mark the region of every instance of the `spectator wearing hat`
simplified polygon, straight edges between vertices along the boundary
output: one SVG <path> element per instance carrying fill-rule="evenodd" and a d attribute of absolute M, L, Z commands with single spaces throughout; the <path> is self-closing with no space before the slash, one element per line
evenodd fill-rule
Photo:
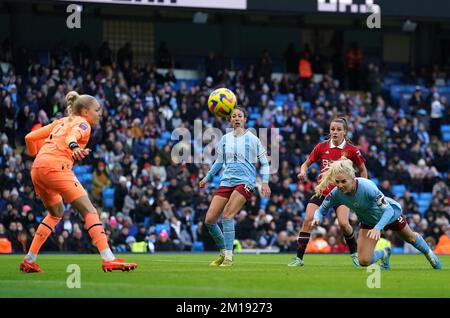
<path fill-rule="evenodd" d="M 155 245 L 155 250 L 156 252 L 165 251 L 175 251 L 176 249 L 175 245 L 174 245 L 169 236 L 169 235 L 166 230 L 162 230 L 159 234 Z"/>
<path fill-rule="evenodd" d="M 154 165 L 151 166 L 149 176 L 150 180 L 152 181 L 156 178 L 160 180 L 162 182 L 166 181 L 167 177 L 167 175 L 166 168 L 162 165 L 161 164 L 161 160 L 160 156 L 156 155 L 154 159 Z"/>
<path fill-rule="evenodd" d="M 104 188 L 110 186 L 111 183 L 108 174 L 107 166 L 103 160 L 99 160 L 94 170 L 92 177 L 92 197 L 94 201 L 98 204 L 102 204 L 102 192 Z"/>

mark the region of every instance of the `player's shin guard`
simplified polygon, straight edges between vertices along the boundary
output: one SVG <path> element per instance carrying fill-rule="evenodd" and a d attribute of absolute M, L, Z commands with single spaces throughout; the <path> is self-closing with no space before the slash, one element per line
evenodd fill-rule
<path fill-rule="evenodd" d="M 343 235 L 346 243 L 349 248 L 350 255 L 351 254 L 353 254 L 357 252 L 357 243 L 355 237 L 355 232 L 354 230 L 350 236 Z"/>
<path fill-rule="evenodd" d="M 98 212 L 90 212 L 85 215 L 85 228 L 88 232 L 91 238 L 93 243 L 97 248 L 100 252 L 106 249 L 109 249 L 109 246 L 105 232 L 102 224 L 97 213 Z"/>
<path fill-rule="evenodd" d="M 297 240 L 297 257 L 303 260 L 303 258 L 305 251 L 310 239 L 310 236 L 311 234 L 307 232 L 300 232 L 299 236 Z"/>
<path fill-rule="evenodd" d="M 207 224 L 208 223 L 205 224 L 210 234 L 211 235 L 220 251 L 221 251 L 222 253 L 225 248 L 224 236 L 220 228 L 217 223 L 213 224 Z"/>
<path fill-rule="evenodd" d="M 39 251 L 41 247 L 45 242 L 52 232 L 53 230 L 61 219 L 62 218 L 55 217 L 49 214 L 46 215 L 48 216 L 46 216 L 38 227 L 30 247 L 29 252 L 29 253 L 38 254 Z"/>
<path fill-rule="evenodd" d="M 227 259 L 231 259 L 233 250 L 233 246 L 235 235 L 234 220 L 231 218 L 225 218 L 222 220 L 223 224 L 223 230 L 225 245 L 225 255 Z"/>

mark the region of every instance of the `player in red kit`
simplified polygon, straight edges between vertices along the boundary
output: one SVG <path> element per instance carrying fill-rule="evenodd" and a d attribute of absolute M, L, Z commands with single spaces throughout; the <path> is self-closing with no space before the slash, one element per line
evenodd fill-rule
<path fill-rule="evenodd" d="M 302 181 L 304 180 L 307 170 L 312 163 L 320 160 L 320 173 L 326 171 L 331 163 L 344 157 L 351 160 L 358 169 L 361 177 L 367 178 L 367 171 L 365 165 L 365 161 L 358 148 L 353 145 L 347 136 L 348 126 L 346 118 L 340 117 L 333 120 L 330 124 L 330 137 L 316 146 L 307 159 L 302 165 L 298 177 Z M 310 238 L 311 226 L 315 211 L 319 208 L 327 194 L 334 188 L 334 184 L 329 184 L 327 189 L 324 191 L 322 196 L 313 195 L 309 201 L 306 210 L 306 216 L 299 234 L 297 248 L 297 257 L 287 266 L 303 266 L 303 257 Z M 356 238 L 354 234 L 353 229 L 349 223 L 349 208 L 343 205 L 340 205 L 333 208 L 335 209 L 339 225 L 343 233 L 351 255 L 353 264 L 358 265 Z M 321 174 L 318 181 L 320 182 Z"/>

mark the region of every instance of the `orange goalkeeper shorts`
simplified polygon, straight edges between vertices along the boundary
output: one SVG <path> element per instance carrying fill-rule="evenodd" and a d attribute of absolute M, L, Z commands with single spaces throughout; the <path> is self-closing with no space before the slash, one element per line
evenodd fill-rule
<path fill-rule="evenodd" d="M 36 194 L 39 196 L 46 207 L 55 205 L 64 199 L 64 201 L 70 203 L 83 196 L 87 196 L 87 193 L 76 177 L 73 171 L 69 169 L 59 170 L 54 168 L 40 167 L 32 168 L 31 175 Z"/>

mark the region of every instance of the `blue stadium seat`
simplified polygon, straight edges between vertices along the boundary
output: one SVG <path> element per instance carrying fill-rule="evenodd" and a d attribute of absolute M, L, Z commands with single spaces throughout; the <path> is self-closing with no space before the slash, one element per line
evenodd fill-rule
<path fill-rule="evenodd" d="M 393 185 L 392 187 L 392 191 L 397 197 L 401 197 L 406 190 L 406 186 L 401 184 L 396 184 L 398 185 Z"/>
<path fill-rule="evenodd" d="M 254 120 L 256 120 L 262 116 L 258 113 L 250 113 L 249 118 L 249 119 Z"/>
<path fill-rule="evenodd" d="M 403 254 L 403 247 L 392 247 L 392 253 L 395 254 Z"/>
<path fill-rule="evenodd" d="M 170 231 L 170 225 L 168 224 L 162 223 L 158 223 L 160 224 L 156 224 L 155 229 L 157 235 L 159 235 L 159 233 L 163 230 L 165 230 L 169 235 Z"/>
<path fill-rule="evenodd" d="M 297 189 L 297 184 L 295 183 L 291 183 L 289 186 L 289 187 L 291 191 L 291 192 L 295 192 Z"/>
<path fill-rule="evenodd" d="M 450 141 L 450 125 L 443 125 L 441 126 L 441 130 L 442 136 L 444 141 L 446 142 Z"/>
<path fill-rule="evenodd" d="M 419 193 L 415 192 L 410 192 L 410 196 L 414 199 L 415 202 L 418 202 L 419 198 Z"/>
<path fill-rule="evenodd" d="M 419 194 L 419 198 L 422 200 L 426 200 L 431 201 L 432 199 L 432 192 L 423 192 Z"/>
<path fill-rule="evenodd" d="M 288 98 L 288 94 L 275 94 L 274 99 L 275 102 L 277 102 L 277 101 L 282 103 L 286 102 Z"/>
<path fill-rule="evenodd" d="M 269 198 L 265 197 L 262 197 L 260 203 L 260 208 L 265 209 L 266 209 L 267 205 L 269 201 Z"/>
<path fill-rule="evenodd" d="M 202 241 L 195 241 L 192 246 L 192 251 L 197 252 L 203 252 L 204 250 L 204 245 Z"/>
<path fill-rule="evenodd" d="M 111 187 L 106 187 L 102 190 L 102 194 L 103 202 L 106 208 L 113 208 L 114 206 L 114 195 L 115 189 Z"/>
<path fill-rule="evenodd" d="M 443 136 L 443 141 L 445 142 L 449 142 L 450 140 L 450 132 L 444 132 L 442 138 Z"/>
<path fill-rule="evenodd" d="M 421 214 L 423 215 L 428 208 L 430 203 L 429 201 L 419 200 L 418 203 L 418 209 L 420 213 Z"/>
<path fill-rule="evenodd" d="M 129 236 L 133 236 L 138 233 L 138 226 L 136 225 L 132 225 L 129 230 L 129 234 L 128 234 Z"/>
<path fill-rule="evenodd" d="M 86 173 L 82 174 L 77 176 L 77 177 L 79 181 L 88 192 L 90 192 L 92 189 L 92 173 Z"/>
<path fill-rule="evenodd" d="M 311 111 L 311 103 L 306 101 L 302 102 L 303 107 L 306 113 L 309 114 Z"/>
<path fill-rule="evenodd" d="M 165 140 L 167 140 L 165 141 L 170 140 L 171 137 L 171 133 L 167 131 L 163 131 L 161 134 L 161 139 Z"/>
<path fill-rule="evenodd" d="M 88 173 L 92 173 L 93 169 L 93 167 L 89 165 L 74 165 L 72 169 L 74 173 L 78 176 L 79 175 Z"/>
<path fill-rule="evenodd" d="M 157 138 L 155 141 L 155 143 L 158 148 L 162 148 L 167 144 L 167 140 L 161 139 L 162 138 Z"/>

